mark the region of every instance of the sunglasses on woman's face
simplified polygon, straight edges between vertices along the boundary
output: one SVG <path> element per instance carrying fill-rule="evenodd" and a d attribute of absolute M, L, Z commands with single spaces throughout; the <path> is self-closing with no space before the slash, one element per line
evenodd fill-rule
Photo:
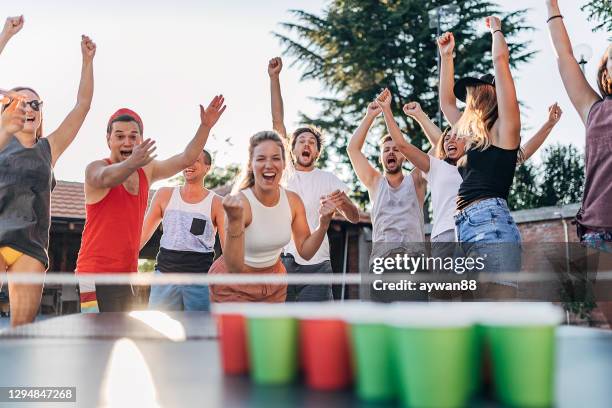
<path fill-rule="evenodd" d="M 33 110 L 38 112 L 43 104 L 43 101 L 39 100 L 33 100 L 31 101 L 24 101 L 24 103 L 30 106 Z M 9 97 L 5 97 L 1 102 L 4 106 L 3 105 L 3 110 L 5 109 L 13 103 L 16 99 L 14 98 Z"/>
<path fill-rule="evenodd" d="M 35 111 L 39 111 L 43 103 L 43 101 L 39 100 L 31 100 L 33 101 L 28 101 L 24 103 L 28 105 Z"/>

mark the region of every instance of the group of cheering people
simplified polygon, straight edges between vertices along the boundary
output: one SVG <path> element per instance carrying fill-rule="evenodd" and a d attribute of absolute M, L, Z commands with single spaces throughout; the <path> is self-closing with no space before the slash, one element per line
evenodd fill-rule
<path fill-rule="evenodd" d="M 273 130 L 257 132 L 250 138 L 247 164 L 232 193 L 223 198 L 203 187 L 213 159 L 204 148 L 210 132 L 225 110 L 224 97 L 216 95 L 206 108 L 200 106 L 200 127 L 183 152 L 164 160 L 156 160 L 154 140 L 144 139 L 143 122 L 137 113 L 124 107 L 110 116 L 106 131 L 109 157 L 89 164 L 85 171 L 86 220 L 76 268 L 77 274 L 137 272 L 138 254 L 161 223 L 163 228 L 155 273 L 179 272 L 236 273 L 332 273 L 326 233 L 335 214 L 355 223 L 359 221 L 358 209 L 348 196 L 348 187 L 333 173 L 315 167 L 324 145 L 321 133 L 312 126 L 301 127 L 289 134 L 285 128 L 280 79 L 282 60 L 274 57 L 268 64 Z M 520 244 L 521 236 L 506 203 L 516 166 L 530 157 L 542 144 L 563 113 L 557 104 L 551 106 L 544 126 L 522 146 L 519 105 L 510 68 L 510 55 L 499 18 L 489 16 L 485 22 L 491 33 L 494 74 L 454 81 L 453 59 L 454 35 L 447 32 L 436 40 L 441 54 L 440 93 L 441 109 L 451 126 L 442 132 L 421 109 L 417 101 L 404 104 L 403 112 L 419 123 L 433 148 L 427 153 L 410 143 L 402 134 L 391 109 L 392 94 L 386 88 L 367 107 L 364 118 L 352 136 L 347 151 L 358 178 L 367 189 L 372 203 L 373 245 L 371 259 L 405 251 L 411 243 L 424 243 L 423 210 L 427 183 L 431 192 L 433 212 L 432 242 L 459 242 L 470 257 L 485 244 Z M 53 169 L 58 158 L 74 140 L 90 108 L 93 92 L 93 61 L 97 47 L 88 36 L 81 37 L 83 63 L 76 105 L 56 131 L 42 135 L 42 100 L 32 88 L 16 87 L 4 96 L 0 134 L 0 270 L 11 272 L 45 272 L 48 266 L 50 195 L 55 184 Z M 563 84 L 586 129 L 586 176 L 582 206 L 576 218 L 581 242 L 601 250 L 612 251 L 612 67 L 612 45 L 608 47 L 600 63 L 596 80 L 601 96 L 588 84 L 574 56 L 557 0 L 547 0 L 548 22 Z M 196 310 L 207 309 L 209 301 L 263 301 L 270 302 L 332 300 L 331 285 L 216 285 L 152 286 L 149 302 L 151 308 Z M 81 311 L 129 311 L 136 294 L 129 285 L 81 285 Z M 8 273 L 12 325 L 32 322 L 39 307 L 43 284 L 12 283 Z M 362 151 L 370 128 L 382 113 L 389 133 L 379 141 L 381 173 Z M 491 245 L 489 272 L 520 269 L 520 256 Z M 182 171 L 185 181 L 180 187 L 160 187 L 147 210 L 149 185 Z M 0 51 L 23 26 L 23 17 L 8 18 L 0 37 Z M 489 298 L 515 290 L 513 283 L 496 282 L 490 286 Z M 217 233 L 224 254 L 215 260 L 214 247 Z M 406 159 L 415 167 L 408 175 L 402 168 Z M 458 109 L 457 99 L 465 103 L 463 110 Z"/>

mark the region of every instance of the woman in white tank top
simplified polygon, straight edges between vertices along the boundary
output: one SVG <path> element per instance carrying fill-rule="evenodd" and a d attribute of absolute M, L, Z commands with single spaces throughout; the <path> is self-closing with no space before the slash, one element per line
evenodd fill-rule
<path fill-rule="evenodd" d="M 321 202 L 319 227 L 311 233 L 307 221 L 303 203 L 297 194 L 281 187 L 280 183 L 285 165 L 285 147 L 279 135 L 272 131 L 261 131 L 250 138 L 249 157 L 244 179 L 239 183 L 236 194 L 226 196 L 222 202 L 227 216 L 224 254 L 211 267 L 209 274 L 220 273 L 286 273 L 280 258 L 282 248 L 286 246 L 292 238 L 301 257 L 308 260 L 317 252 L 325 236 L 335 209 L 332 203 L 325 201 Z M 211 285 L 211 298 L 212 302 L 249 301 L 284 302 L 286 295 L 286 285 L 251 284 L 253 285 Z"/>

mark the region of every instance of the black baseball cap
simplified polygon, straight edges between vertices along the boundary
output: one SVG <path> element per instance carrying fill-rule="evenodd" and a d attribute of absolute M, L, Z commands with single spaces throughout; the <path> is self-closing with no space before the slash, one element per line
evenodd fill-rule
<path fill-rule="evenodd" d="M 495 79 L 493 75 L 489 74 L 485 74 L 479 78 L 471 77 L 466 77 L 462 78 L 456 82 L 453 90 L 456 98 L 465 103 L 467 92 L 467 86 L 486 85 L 490 85 L 495 86 Z"/>

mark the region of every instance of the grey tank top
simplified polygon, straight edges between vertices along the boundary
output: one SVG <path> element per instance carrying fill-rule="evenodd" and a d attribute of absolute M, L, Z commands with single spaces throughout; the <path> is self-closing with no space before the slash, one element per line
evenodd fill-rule
<path fill-rule="evenodd" d="M 165 210 L 162 222 L 163 232 L 160 242 L 162 248 L 178 251 L 185 251 L 205 253 L 214 253 L 215 236 L 216 232 L 212 220 L 212 215 L 211 211 L 213 198 L 216 194 L 210 191 L 206 197 L 200 202 L 191 204 L 184 201 L 181 196 L 179 186 L 173 189 L 171 197 Z"/>
<path fill-rule="evenodd" d="M 48 139 L 42 138 L 31 148 L 24 148 L 16 137 L 12 136 L 6 147 L 0 151 L 0 247 L 8 246 L 38 260 L 47 267 L 49 263 L 48 251 L 50 220 L 50 202 L 51 192 L 55 186 L 55 180 L 53 174 L 51 152 Z"/>
<path fill-rule="evenodd" d="M 371 260 L 376 257 L 382 257 L 396 249 L 403 249 L 410 252 L 420 249 L 425 240 L 424 233 L 424 226 L 422 209 L 418 199 L 412 175 L 408 174 L 404 176 L 401 184 L 396 188 L 390 186 L 386 178 L 382 176 L 374 189 L 368 193 L 373 204 L 371 213 L 373 229 Z"/>

